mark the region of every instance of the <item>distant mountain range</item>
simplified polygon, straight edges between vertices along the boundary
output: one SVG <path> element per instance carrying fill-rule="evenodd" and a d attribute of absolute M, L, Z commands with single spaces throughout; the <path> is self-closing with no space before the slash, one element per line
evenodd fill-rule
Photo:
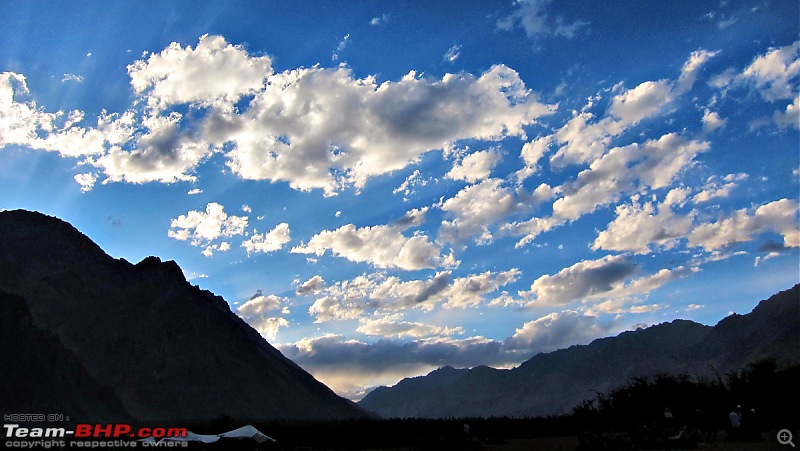
<path fill-rule="evenodd" d="M 276 350 L 234 313 L 223 299 L 188 283 L 176 262 L 149 257 L 136 264 L 112 258 L 88 238 L 64 221 L 33 212 L 18 210 L 0 212 L 0 411 L 7 413 L 61 413 L 83 421 L 165 420 L 210 421 L 224 416 L 234 420 L 363 418 L 369 415 L 353 403 L 338 396 Z"/>
<path fill-rule="evenodd" d="M 784 364 L 800 362 L 800 284 L 759 303 L 750 314 L 742 315 L 733 314 L 712 327 L 685 320 L 678 320 L 623 333 L 615 337 L 599 339 L 589 344 L 537 355 L 512 370 L 500 370 L 484 366 L 468 369 L 441 368 L 425 376 L 404 379 L 394 386 L 377 388 L 359 402 L 361 406 L 386 418 L 399 417 L 437 418 L 507 416 L 516 417 L 568 413 L 582 401 L 621 385 L 633 377 L 684 373 L 709 376 L 739 369 L 757 360 L 771 357 Z"/>

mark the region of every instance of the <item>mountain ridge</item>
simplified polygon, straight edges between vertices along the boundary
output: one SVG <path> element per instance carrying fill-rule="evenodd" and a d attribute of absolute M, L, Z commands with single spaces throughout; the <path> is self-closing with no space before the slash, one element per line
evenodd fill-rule
<path fill-rule="evenodd" d="M 759 303 L 752 312 L 745 315 L 732 315 L 711 326 L 680 319 L 622 333 L 614 337 L 599 338 L 586 345 L 577 345 L 547 353 L 538 353 L 515 368 L 503 370 L 484 367 L 445 370 L 450 374 L 449 385 L 439 384 L 439 392 L 429 393 L 427 376 L 405 379 L 392 387 L 379 387 L 365 396 L 358 404 L 385 417 L 414 417 L 431 418 L 504 416 L 519 417 L 569 413 L 581 401 L 594 397 L 595 392 L 603 392 L 621 385 L 633 377 L 687 373 L 700 376 L 735 370 L 763 357 L 773 357 L 782 362 L 797 362 L 800 358 L 800 283 Z"/>

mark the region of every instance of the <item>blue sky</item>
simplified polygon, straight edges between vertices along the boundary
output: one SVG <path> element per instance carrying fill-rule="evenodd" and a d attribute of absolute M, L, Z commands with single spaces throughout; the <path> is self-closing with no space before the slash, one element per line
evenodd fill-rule
<path fill-rule="evenodd" d="M 711 325 L 732 312 L 747 313 L 757 301 L 798 282 L 798 129 L 800 57 L 797 2 L 555 2 L 532 0 L 515 2 L 305 2 L 5 2 L 0 13 L 0 208 L 37 210 L 71 222 L 113 256 L 136 262 L 151 254 L 178 262 L 191 282 L 223 296 L 239 314 L 281 350 L 341 394 L 357 400 L 367 389 L 447 365 L 511 367 L 536 354 L 680 317 Z"/>

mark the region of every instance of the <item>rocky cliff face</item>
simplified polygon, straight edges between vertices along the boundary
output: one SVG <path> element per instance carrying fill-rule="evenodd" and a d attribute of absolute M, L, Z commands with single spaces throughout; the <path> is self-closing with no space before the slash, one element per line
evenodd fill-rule
<path fill-rule="evenodd" d="M 177 263 L 150 257 L 135 265 L 109 256 L 88 238 L 63 221 L 37 213 L 19 210 L 0 212 L 0 289 L 5 293 L 0 302 L 25 305 L 3 309 L 4 321 L 23 321 L 27 311 L 32 329 L 53 338 L 50 343 L 72 356 L 74 365 L 53 365 L 49 368 L 62 379 L 83 378 L 100 387 L 107 387 L 107 413 L 123 410 L 132 417 L 143 420 L 210 420 L 225 415 L 234 419 L 334 419 L 364 417 L 363 410 L 337 395 L 285 357 L 231 311 L 223 299 L 187 283 Z M 88 422 L 101 411 L 95 404 L 76 395 L 69 403 L 74 412 L 84 412 Z M 26 406 L 14 404 L 19 398 L 0 397 L 2 410 L 9 412 L 26 411 Z M 31 353 L 48 353 L 39 340 L 21 340 Z M 45 367 L 34 365 L 29 368 L 36 377 L 42 376 Z M 14 343 L 3 341 L 2 354 Z M 33 389 L 27 386 L 19 386 L 23 395 Z"/>
<path fill-rule="evenodd" d="M 761 302 L 749 315 L 731 315 L 712 327 L 684 320 L 678 320 L 594 341 L 590 344 L 537 355 L 514 369 L 506 370 L 478 367 L 471 370 L 444 368 L 423 377 L 403 380 L 392 388 L 381 387 L 368 394 L 359 404 L 386 417 L 422 417 L 426 418 L 506 416 L 529 416 L 570 413 L 573 407 L 584 400 L 623 384 L 632 377 L 686 373 L 698 375 L 711 375 L 741 368 L 750 363 L 769 356 L 781 362 L 797 362 L 800 358 L 800 284 Z"/>

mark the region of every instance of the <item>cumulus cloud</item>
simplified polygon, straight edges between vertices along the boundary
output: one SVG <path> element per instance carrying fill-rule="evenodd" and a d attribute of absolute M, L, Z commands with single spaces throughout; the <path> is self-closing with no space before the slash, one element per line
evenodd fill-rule
<path fill-rule="evenodd" d="M 472 236 L 479 235 L 478 243 L 488 243 L 493 237 L 488 227 L 512 213 L 518 206 L 513 192 L 505 186 L 503 180 L 497 179 L 486 179 L 477 184 L 468 186 L 461 190 L 453 197 L 441 203 L 440 208 L 453 219 L 443 221 L 439 230 L 439 237 L 446 242 L 460 243 Z"/>
<path fill-rule="evenodd" d="M 104 146 L 114 139 L 113 132 L 121 121 L 112 121 L 110 115 L 101 115 L 99 128 L 86 128 L 75 125 L 83 121 L 84 114 L 79 111 L 47 113 L 32 100 L 21 100 L 30 96 L 25 75 L 4 71 L 0 76 L 0 147 L 8 145 L 20 145 L 32 148 L 58 152 L 65 157 L 77 157 L 97 155 L 104 152 Z"/>
<path fill-rule="evenodd" d="M 792 44 L 778 48 L 773 48 L 763 55 L 758 56 L 737 78 L 737 82 L 751 84 L 762 96 L 766 100 L 772 102 L 783 99 L 790 99 L 797 96 L 797 90 L 792 87 L 797 85 L 792 81 L 800 75 L 800 40 Z"/>
<path fill-rule="evenodd" d="M 656 81 L 646 81 L 613 97 L 606 115 L 598 120 L 595 115 L 586 110 L 592 105 L 593 99 L 582 112 L 575 112 L 572 118 L 554 134 L 552 138 L 542 141 L 539 146 L 550 146 L 552 141 L 560 146 L 555 154 L 550 157 L 550 162 L 556 169 L 571 164 L 590 162 L 603 155 L 614 137 L 618 136 L 633 126 L 646 119 L 655 117 L 669 111 L 677 98 L 690 90 L 696 81 L 698 73 L 707 61 L 718 53 L 705 50 L 699 50 L 692 53 L 682 68 L 681 76 L 676 80 L 672 81 L 664 79 Z M 541 154 L 542 149 L 538 149 L 533 155 Z"/>
<path fill-rule="evenodd" d="M 782 111 L 776 111 L 773 115 L 773 119 L 777 126 L 782 129 L 792 127 L 796 129 L 800 129 L 800 97 L 796 96 L 791 104 L 790 104 Z"/>
<path fill-rule="evenodd" d="M 275 315 L 282 314 L 286 315 L 290 313 L 288 307 L 289 300 L 272 294 L 264 295 L 260 290 L 237 309 L 237 314 L 252 326 L 268 340 L 274 340 L 279 329 L 290 326 L 288 322 L 285 318 Z"/>
<path fill-rule="evenodd" d="M 380 336 L 388 338 L 397 338 L 408 337 L 419 338 L 433 336 L 444 336 L 453 335 L 464 331 L 461 327 L 450 328 L 416 322 L 402 321 L 402 314 L 393 314 L 382 317 L 376 318 L 361 318 L 359 327 L 355 331 L 368 335 Z"/>
<path fill-rule="evenodd" d="M 598 260 L 585 260 L 568 267 L 553 275 L 543 275 L 534 281 L 529 292 L 523 293 L 536 299 L 530 305 L 559 305 L 600 293 L 606 293 L 612 291 L 620 283 L 635 273 L 638 266 L 627 257 L 618 254 L 617 256 L 608 256 Z"/>
<path fill-rule="evenodd" d="M 385 225 L 357 228 L 352 224 L 348 224 L 332 231 L 326 230 L 311 237 L 307 243 L 292 248 L 291 253 L 324 255 L 328 250 L 334 255 L 356 262 L 365 262 L 379 268 L 395 268 L 412 270 L 456 265 L 451 255 L 443 257 L 441 246 L 430 241 L 425 235 L 418 233 L 406 238 L 397 228 Z"/>
<path fill-rule="evenodd" d="M 504 346 L 516 349 L 528 350 L 532 352 L 548 352 L 574 345 L 586 344 L 597 338 L 608 334 L 614 322 L 601 323 L 596 316 L 585 315 L 573 310 L 568 310 L 561 312 L 555 312 L 532 321 L 527 322 L 510 337 L 503 342 Z"/>
<path fill-rule="evenodd" d="M 122 114 L 102 114 L 96 127 L 77 127 L 83 113 L 45 113 L 34 103 L 16 99 L 27 92 L 24 76 L 5 72 L 0 78 L 0 145 L 15 144 L 60 152 L 63 156 L 80 157 L 106 174 L 103 183 L 118 182 L 132 183 L 194 181 L 196 169 L 212 155 L 225 149 L 226 162 L 233 173 L 244 179 L 282 181 L 299 190 L 319 189 L 332 196 L 345 186 L 361 187 L 372 177 L 401 169 L 418 160 L 424 153 L 447 146 L 458 140 L 498 141 L 510 136 L 525 137 L 524 128 L 556 108 L 540 102 L 512 69 L 499 64 L 479 75 L 465 73 L 447 74 L 439 80 L 411 72 L 398 81 L 377 82 L 375 77 L 355 78 L 348 67 L 324 68 L 317 66 L 274 73 L 269 56 L 252 56 L 243 47 L 229 44 L 223 37 L 204 35 L 194 48 L 175 43 L 128 66 L 132 87 L 138 98 L 133 108 Z M 248 105 L 233 105 L 245 96 L 253 96 Z M 188 106 L 192 114 L 179 113 L 175 106 Z"/>
<path fill-rule="evenodd" d="M 183 47 L 175 41 L 161 52 L 152 54 L 145 60 L 137 60 L 127 68 L 134 92 L 147 96 L 149 106 L 163 108 L 176 104 L 196 103 L 205 106 L 210 106 L 220 103 L 232 104 L 244 95 L 254 94 L 262 89 L 266 79 L 272 72 L 272 62 L 268 56 L 251 57 L 243 47 L 229 44 L 222 36 L 202 35 L 195 49 L 190 46 Z"/>
<path fill-rule="evenodd" d="M 318 322 L 359 318 L 371 312 L 389 312 L 415 308 L 430 311 L 439 303 L 445 308 L 468 308 L 477 306 L 486 301 L 486 296 L 508 284 L 515 282 L 521 274 L 520 270 L 514 268 L 501 272 L 486 272 L 453 279 L 449 271 L 440 272 L 425 280 L 412 280 L 404 281 L 397 277 L 389 277 L 382 273 L 362 275 L 350 280 L 341 281 L 320 291 L 319 296 L 309 309 L 309 313 Z"/>
<path fill-rule="evenodd" d="M 465 156 L 461 161 L 457 162 L 445 176 L 447 178 L 457 180 L 463 180 L 472 183 L 488 178 L 493 167 L 501 161 L 502 157 L 499 151 L 495 149 L 487 149 L 487 150 L 476 152 Z"/>
<path fill-rule="evenodd" d="M 757 235 L 766 232 L 774 232 L 782 236 L 786 247 L 800 247 L 800 230 L 797 222 L 798 204 L 795 200 L 782 199 L 759 206 L 752 214 L 746 209 L 737 210 L 729 216 L 721 218 L 718 222 L 702 224 L 694 228 L 689 235 L 689 244 L 698 247 L 702 247 L 707 251 L 714 251 L 736 243 L 751 241 Z"/>
<path fill-rule="evenodd" d="M 747 174 L 740 173 L 738 174 L 729 174 L 724 177 L 712 176 L 707 179 L 706 183 L 696 195 L 692 199 L 694 203 L 703 203 L 715 198 L 721 198 L 728 197 L 731 191 L 738 186 L 738 182 L 744 180 L 748 177 Z"/>
<path fill-rule="evenodd" d="M 225 242 L 218 244 L 212 243 L 221 237 L 231 237 L 243 234 L 248 223 L 248 216 L 230 216 L 224 212 L 224 207 L 218 203 L 212 202 L 207 204 L 205 212 L 193 210 L 172 220 L 168 233 L 168 237 L 183 241 L 189 241 L 192 246 L 200 246 L 204 248 L 203 254 L 210 257 L 215 250 L 226 251 L 231 247 Z"/>
<path fill-rule="evenodd" d="M 421 77 L 412 71 L 398 82 L 376 83 L 374 78 L 355 79 L 348 68 L 325 69 L 316 67 L 277 74 L 269 78 L 266 89 L 257 95 L 244 115 L 220 119 L 231 132 L 221 139 L 232 142 L 235 148 L 228 153 L 229 165 L 235 173 L 246 179 L 281 180 L 300 190 L 321 189 L 330 195 L 344 185 L 363 186 L 370 177 L 402 169 L 428 151 L 442 148 L 451 142 L 462 139 L 499 140 L 506 136 L 524 136 L 523 126 L 533 123 L 539 117 L 552 111 L 553 107 L 541 103 L 527 90 L 515 71 L 503 66 L 495 66 L 478 77 L 468 74 L 447 74 L 440 80 Z"/>
<path fill-rule="evenodd" d="M 718 113 L 705 109 L 704 114 L 702 118 L 703 128 L 706 132 L 711 132 L 723 128 L 726 124 L 726 120 L 721 118 Z"/>
<path fill-rule="evenodd" d="M 631 204 L 620 204 L 616 209 L 617 217 L 607 226 L 606 230 L 600 232 L 592 245 L 593 250 L 603 249 L 617 251 L 629 251 L 638 254 L 647 254 L 651 252 L 654 245 L 659 248 L 669 249 L 676 245 L 677 239 L 685 236 L 693 225 L 693 215 L 684 216 L 675 214 L 670 204 L 666 202 L 656 206 L 653 202 L 647 202 L 642 205 L 638 201 L 638 196 L 634 196 Z"/>
<path fill-rule="evenodd" d="M 74 179 L 81 187 L 81 192 L 87 192 L 92 190 L 97 179 L 96 175 L 92 173 L 84 173 L 80 174 L 75 174 Z"/>
<path fill-rule="evenodd" d="M 327 285 L 321 275 L 316 275 L 299 285 L 296 291 L 296 294 L 300 295 L 317 294 L 327 287 Z"/>
<path fill-rule="evenodd" d="M 279 250 L 287 243 L 291 240 L 289 224 L 285 223 L 280 223 L 272 230 L 263 234 L 259 234 L 256 229 L 251 236 L 246 240 L 242 242 L 241 246 L 244 247 L 249 255 L 255 253 L 267 253 Z"/>
<path fill-rule="evenodd" d="M 171 183 L 178 181 L 195 181 L 196 177 L 192 173 L 198 165 L 213 153 L 213 149 L 197 135 L 181 127 L 182 114 L 173 112 L 166 116 L 155 114 L 142 118 L 141 127 L 143 133 L 136 138 L 135 148 L 128 150 L 118 146 L 113 146 L 104 154 L 93 161 L 94 165 L 102 168 L 107 177 L 104 182 L 125 182 L 137 184 L 151 182 Z"/>
<path fill-rule="evenodd" d="M 682 266 L 674 269 L 663 269 L 654 274 L 633 278 L 640 267 L 625 255 L 610 255 L 600 259 L 581 261 L 553 275 L 543 275 L 534 281 L 529 291 L 520 292 L 521 296 L 530 300 L 525 306 L 530 307 L 537 307 L 545 305 L 564 305 L 580 299 L 584 303 L 601 300 L 614 300 L 621 302 L 626 299 L 635 301 L 637 296 L 646 295 L 670 281 L 687 275 L 696 270 Z"/>
<path fill-rule="evenodd" d="M 417 209 L 412 209 L 405 213 L 403 217 L 398 220 L 394 223 L 394 227 L 398 229 L 403 230 L 420 226 L 424 222 L 426 213 L 428 212 L 429 208 L 428 206 Z"/>
<path fill-rule="evenodd" d="M 649 189 L 660 189 L 670 186 L 681 171 L 692 165 L 697 155 L 710 149 L 708 142 L 688 140 L 674 133 L 663 136 L 657 140 L 649 140 L 642 144 L 634 143 L 624 147 L 613 148 L 600 158 L 592 162 L 589 168 L 580 172 L 576 179 L 565 182 L 557 191 L 561 196 L 552 203 L 552 217 L 542 218 L 536 217 L 524 222 L 512 223 L 506 225 L 502 228 L 512 234 L 525 235 L 518 245 L 524 245 L 534 240 L 539 234 L 576 219 L 601 207 L 617 201 L 624 194 L 632 194 Z"/>

